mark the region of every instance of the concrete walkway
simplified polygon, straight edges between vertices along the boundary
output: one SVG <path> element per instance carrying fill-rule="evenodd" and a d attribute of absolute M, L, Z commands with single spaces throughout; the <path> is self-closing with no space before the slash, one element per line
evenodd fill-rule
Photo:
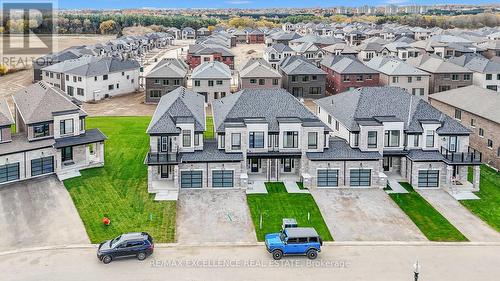
<path fill-rule="evenodd" d="M 471 241 L 479 241 L 483 242 L 494 241 L 500 241 L 500 234 L 480 219 L 474 215 L 444 190 L 439 189 L 427 190 L 417 189 L 417 192 L 435 208 L 452 224 Z"/>
<path fill-rule="evenodd" d="M 391 188 L 391 190 L 388 190 L 385 192 L 390 193 L 408 193 L 408 192 L 404 187 L 400 185 L 398 181 L 394 179 L 389 179 L 388 181 L 389 185 Z"/>
<path fill-rule="evenodd" d="M 286 189 L 288 193 L 311 193 L 306 189 L 300 189 L 296 182 L 292 181 L 284 181 L 284 184 Z"/>
<path fill-rule="evenodd" d="M 268 194 L 267 189 L 264 181 L 257 180 L 255 181 L 249 181 L 248 186 L 246 190 L 246 194 Z"/>

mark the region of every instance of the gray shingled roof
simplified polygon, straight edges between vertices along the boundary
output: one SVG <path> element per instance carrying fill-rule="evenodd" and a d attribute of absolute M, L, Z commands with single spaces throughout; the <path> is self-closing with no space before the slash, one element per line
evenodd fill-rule
<path fill-rule="evenodd" d="M 293 51 L 289 46 L 282 43 L 278 43 L 270 46 L 265 49 L 265 52 L 270 52 L 274 51 L 278 53 L 289 52 L 293 52 Z"/>
<path fill-rule="evenodd" d="M 414 58 L 410 58 L 406 61 L 410 64 L 422 70 L 432 73 L 471 73 L 471 71 L 465 68 L 449 62 L 443 60 L 437 57 L 425 54 Z"/>
<path fill-rule="evenodd" d="M 106 57 L 86 56 L 88 55 L 72 60 L 68 60 L 43 68 L 42 70 L 88 77 L 99 76 L 111 73 L 131 70 L 140 68 L 139 63 L 133 59 L 124 60 L 113 57 Z"/>
<path fill-rule="evenodd" d="M 193 70 L 191 78 L 194 79 L 231 79 L 232 75 L 229 66 L 221 62 L 217 61 L 210 62 L 205 62 L 199 65 L 195 68 Z"/>
<path fill-rule="evenodd" d="M 204 97 L 201 95 L 183 87 L 179 87 L 166 95 L 162 96 L 152 117 L 152 119 L 146 131 L 149 134 L 178 134 L 180 131 L 176 124 L 177 119 L 188 118 L 194 118 L 195 130 L 200 132 L 205 131 L 205 120 Z"/>
<path fill-rule="evenodd" d="M 74 136 L 55 139 L 54 148 L 60 148 L 64 147 L 80 145 L 92 143 L 99 142 L 106 140 L 107 138 L 99 129 L 95 128 L 94 129 L 90 129 L 85 131 L 85 133 Z"/>
<path fill-rule="evenodd" d="M 279 118 L 299 118 L 302 122 L 315 123 L 319 126 L 324 126 L 326 131 L 328 127 L 323 123 L 310 111 L 292 95 L 283 89 L 245 89 L 213 102 L 214 124 L 217 132 L 224 132 L 226 123 L 238 122 L 243 123 L 249 119 L 262 118 L 262 122 L 268 123 L 268 130 L 272 132 L 279 131 Z"/>
<path fill-rule="evenodd" d="M 243 153 L 226 153 L 224 150 L 218 149 L 218 145 L 217 141 L 213 140 L 204 140 L 203 145 L 203 150 L 197 150 L 193 152 L 185 153 L 181 153 L 181 162 L 185 163 L 194 162 L 226 162 L 243 161 Z"/>
<path fill-rule="evenodd" d="M 312 74 L 317 75 L 326 75 L 326 72 L 317 67 L 310 61 L 306 58 L 300 55 L 293 55 L 283 59 L 280 64 L 280 69 L 288 75 Z"/>
<path fill-rule="evenodd" d="M 182 60 L 177 58 L 165 58 L 158 63 L 146 76 L 148 78 L 182 78 L 186 77 L 188 71 L 188 67 L 186 63 Z"/>
<path fill-rule="evenodd" d="M 500 73 L 500 62 L 493 61 L 486 58 L 478 54 L 474 53 L 468 53 L 458 57 L 453 57 L 447 60 L 457 65 L 462 66 L 466 68 L 475 72 L 484 73 Z"/>
<path fill-rule="evenodd" d="M 437 150 L 430 150 L 414 149 L 410 149 L 408 152 L 407 157 L 413 161 L 442 161 L 445 159 L 443 155 Z"/>
<path fill-rule="evenodd" d="M 278 71 L 271 67 L 271 65 L 262 58 L 250 58 L 242 68 L 239 73 L 240 77 L 245 78 L 282 78 Z"/>
<path fill-rule="evenodd" d="M 415 97 L 408 93 L 404 89 L 397 87 L 364 87 L 316 100 L 315 103 L 342 123 L 351 131 L 359 131 L 358 120 L 378 119 L 375 117 L 387 117 L 396 118 L 404 122 L 404 127 L 407 132 L 420 133 L 424 132 L 420 123 L 432 120 L 443 124 L 437 131 L 438 134 L 470 134 L 470 130 L 438 110 L 422 99 Z"/>
<path fill-rule="evenodd" d="M 340 58 L 333 58 L 330 56 L 328 56 L 320 62 L 322 65 L 338 73 L 345 74 L 376 74 L 379 72 L 366 66 L 356 58 L 349 56 L 343 56 Z"/>
<path fill-rule="evenodd" d="M 0 100 L 0 127 L 3 126 L 9 126 L 14 124 L 15 123 L 11 112 L 7 102 L 6 100 L 2 100 L 1 102 Z"/>
<path fill-rule="evenodd" d="M 308 152 L 307 155 L 308 158 L 313 161 L 344 160 L 380 160 L 383 156 L 378 152 L 374 152 L 362 151 L 359 149 L 350 147 L 346 140 L 339 138 L 334 137 L 330 139 L 329 147 L 322 152 Z"/>
<path fill-rule="evenodd" d="M 365 63 L 367 66 L 371 68 L 387 75 L 419 75 L 426 76 L 430 75 L 430 74 L 419 69 L 405 62 L 398 58 L 392 57 L 376 57 Z"/>
<path fill-rule="evenodd" d="M 53 113 L 67 111 L 78 111 L 81 116 L 86 116 L 86 113 L 76 105 L 72 101 L 69 96 L 68 96 L 58 88 L 51 85 L 43 81 L 41 81 L 24 88 L 23 90 L 19 91 L 13 95 L 14 102 L 20 113 L 25 123 L 29 124 L 54 120 L 53 119 Z"/>

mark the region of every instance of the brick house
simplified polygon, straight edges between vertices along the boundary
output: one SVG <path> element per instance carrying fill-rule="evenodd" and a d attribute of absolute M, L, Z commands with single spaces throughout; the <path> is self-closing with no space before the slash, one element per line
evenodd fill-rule
<path fill-rule="evenodd" d="M 262 58 L 250 58 L 238 73 L 239 89 L 274 88 L 280 88 L 282 82 L 281 80 L 282 78 L 279 72 L 275 69 L 267 62 Z"/>
<path fill-rule="evenodd" d="M 327 73 L 326 82 L 326 90 L 331 94 L 337 94 L 347 90 L 362 87 L 366 87 L 377 86 L 379 83 L 379 72 L 364 65 L 363 63 L 353 56 L 344 56 L 340 55 L 338 56 L 326 56 L 321 62 L 321 69 Z"/>
<path fill-rule="evenodd" d="M 282 87 L 288 90 L 291 94 L 297 98 L 310 98 L 315 99 L 324 97 L 326 93 L 325 89 L 326 77 L 326 73 L 320 69 L 312 62 L 306 58 L 300 55 L 292 55 L 283 59 L 279 67 L 279 70 L 282 76 Z"/>
<path fill-rule="evenodd" d="M 265 40 L 265 34 L 261 31 L 257 29 L 256 29 L 248 33 L 247 34 L 247 40 L 248 44 L 264 44 Z"/>
<path fill-rule="evenodd" d="M 441 92 L 430 96 L 429 101 L 432 105 L 457 121 L 472 131 L 469 141 L 469 145 L 476 150 L 482 153 L 483 157 L 483 163 L 490 165 L 497 169 L 500 169 L 500 93 L 474 85 L 457 89 Z"/>
<path fill-rule="evenodd" d="M 145 76 L 145 99 L 146 103 L 157 103 L 163 95 L 167 94 L 172 91 L 181 86 L 186 88 L 187 82 L 188 65 L 182 60 L 177 58 L 166 58 L 157 63 L 157 65 Z"/>
<path fill-rule="evenodd" d="M 234 54 L 227 48 L 219 45 L 203 44 L 197 44 L 193 45 L 190 45 L 188 51 L 186 59 L 186 63 L 188 64 L 190 69 L 193 69 L 199 65 L 205 62 L 209 62 L 216 61 L 222 62 L 229 66 L 230 69 L 234 69 Z"/>

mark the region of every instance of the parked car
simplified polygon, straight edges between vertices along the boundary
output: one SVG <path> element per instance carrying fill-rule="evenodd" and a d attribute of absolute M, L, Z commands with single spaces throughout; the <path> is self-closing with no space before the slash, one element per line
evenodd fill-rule
<path fill-rule="evenodd" d="M 152 254 L 154 248 L 153 239 L 148 233 L 144 232 L 136 232 L 134 233 L 129 233 L 123 234 L 111 240 L 106 241 L 100 244 L 97 252 L 97 256 L 99 260 L 106 264 L 117 258 L 130 257 L 135 256 L 139 260 L 144 260 L 148 256 Z"/>
<path fill-rule="evenodd" d="M 285 255 L 305 255 L 310 259 L 315 259 L 321 250 L 322 240 L 314 228 L 298 227 L 292 228 L 285 228 L 282 232 L 278 233 L 267 234 L 265 237 L 265 242 L 267 250 L 271 254 L 276 261 L 280 259 Z"/>

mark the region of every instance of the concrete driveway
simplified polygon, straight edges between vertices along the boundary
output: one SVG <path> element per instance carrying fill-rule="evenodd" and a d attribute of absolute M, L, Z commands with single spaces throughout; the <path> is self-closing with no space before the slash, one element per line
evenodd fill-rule
<path fill-rule="evenodd" d="M 90 243 L 82 222 L 69 194 L 61 182 L 58 181 L 55 176 L 51 176 L 0 186 L 0 250 L 6 250 L 10 249 L 56 245 Z"/>
<path fill-rule="evenodd" d="M 188 244 L 210 242 L 256 242 L 256 236 L 248 207 L 244 190 L 180 190 L 177 206 L 177 241 L 182 244 Z"/>
<path fill-rule="evenodd" d="M 311 192 L 335 241 L 414 241 L 427 240 L 416 226 L 383 190 L 375 189 L 312 189 Z"/>
<path fill-rule="evenodd" d="M 500 241 L 500 233 L 499 233 L 473 214 L 449 194 L 445 191 L 441 189 L 426 190 L 420 189 L 416 191 L 437 210 L 452 224 L 464 235 L 471 241 L 478 242 L 496 242 Z"/>

